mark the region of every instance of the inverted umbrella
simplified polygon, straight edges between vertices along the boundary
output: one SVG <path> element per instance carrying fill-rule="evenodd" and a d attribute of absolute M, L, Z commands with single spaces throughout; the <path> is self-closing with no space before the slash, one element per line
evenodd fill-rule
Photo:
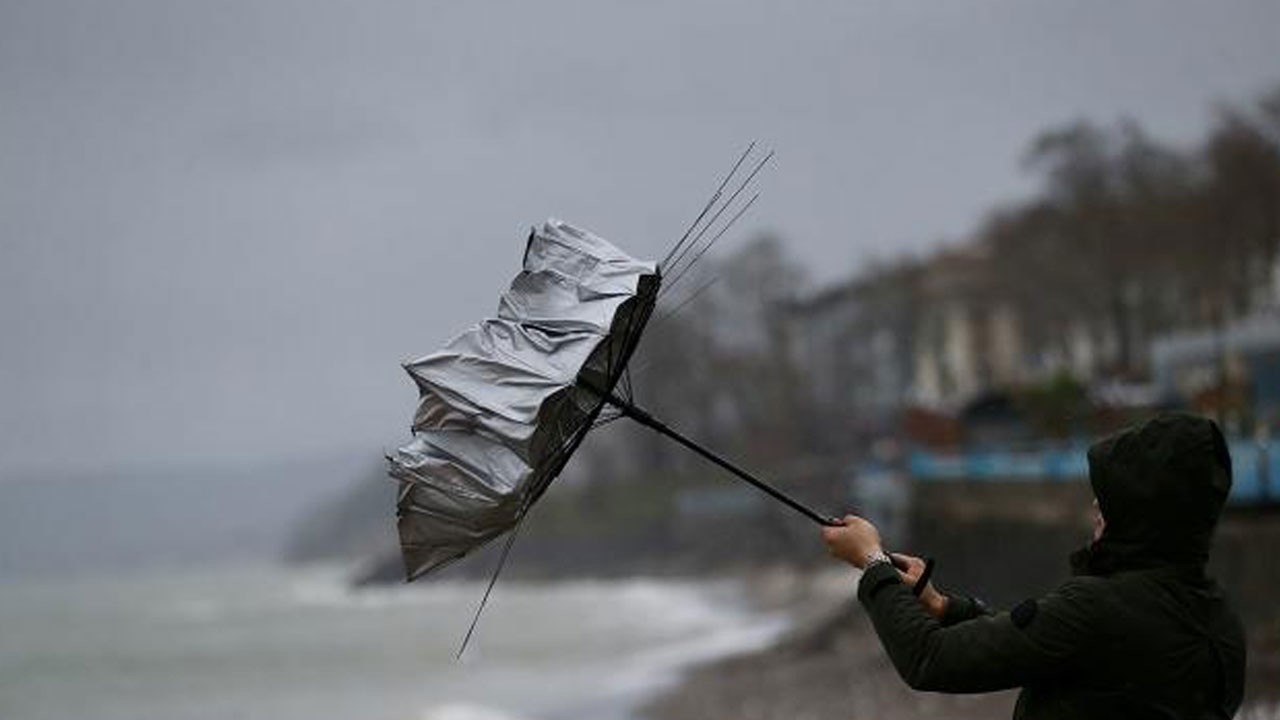
<path fill-rule="evenodd" d="M 832 522 L 680 434 L 614 392 L 655 305 L 661 277 L 654 263 L 635 260 L 595 234 L 553 219 L 529 235 L 522 270 L 500 301 L 498 314 L 456 337 L 443 350 L 404 365 L 421 392 L 412 427 L 415 438 L 390 457 L 390 473 L 401 482 L 398 497 L 398 526 L 407 579 L 412 580 L 461 557 L 512 528 L 560 472 L 605 405 L 680 442 L 822 524 Z"/>
<path fill-rule="evenodd" d="M 500 301 L 497 314 L 453 339 L 443 350 L 404 365 L 421 393 L 412 425 L 413 439 L 389 457 L 390 474 L 400 482 L 397 500 L 398 529 L 407 580 L 414 580 L 513 530 L 564 467 L 606 406 L 671 438 L 821 525 L 840 525 L 840 521 L 818 513 L 667 426 L 632 402 L 627 366 L 658 299 L 663 274 L 657 263 L 637 260 L 593 233 L 553 219 L 530 231 L 522 269 Z M 750 147 L 663 263 L 674 268 L 696 246 L 681 274 L 750 206 L 754 196 L 709 242 L 698 242 L 768 159 L 768 155 L 689 242 L 690 235 L 720 198 L 722 190 L 750 151 Z"/>
<path fill-rule="evenodd" d="M 414 439 L 391 456 L 390 473 L 399 480 L 398 528 L 407 579 L 412 580 L 462 556 L 514 527 L 530 506 L 542 495 L 596 420 L 606 399 L 600 391 L 612 390 L 622 374 L 654 306 L 660 282 L 656 265 L 633 259 L 603 239 L 563 222 L 550 220 L 528 236 L 523 269 L 500 300 L 498 314 L 456 337 L 441 351 L 404 365 L 421 392 L 412 426 Z"/>

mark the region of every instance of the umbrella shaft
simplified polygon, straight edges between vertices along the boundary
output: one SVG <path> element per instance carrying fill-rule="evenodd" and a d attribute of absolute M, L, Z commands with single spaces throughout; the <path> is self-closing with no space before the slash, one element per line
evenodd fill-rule
<path fill-rule="evenodd" d="M 821 515 L 812 509 L 720 456 L 674 430 L 642 409 L 612 394 L 600 393 L 610 405 L 615 407 L 628 417 L 674 440 L 718 466 L 821 525 L 828 526 L 839 526 L 844 524 L 834 517 Z"/>

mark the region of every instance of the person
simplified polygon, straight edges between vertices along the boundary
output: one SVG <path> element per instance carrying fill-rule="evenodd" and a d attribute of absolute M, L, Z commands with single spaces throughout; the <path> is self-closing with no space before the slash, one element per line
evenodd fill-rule
<path fill-rule="evenodd" d="M 924 563 L 912 556 L 886 557 L 875 526 L 853 514 L 822 532 L 832 554 L 862 570 L 857 594 L 898 674 L 914 689 L 955 693 L 977 693 L 1020 687 L 1014 719 L 1079 718 L 1231 719 L 1242 702 L 1246 642 L 1242 624 L 1218 585 L 1205 573 L 1213 531 L 1231 485 L 1231 459 L 1221 431 L 1213 421 L 1186 414 L 1165 414 L 1097 442 L 1088 451 L 1089 478 L 1096 500 L 1097 515 L 1092 543 L 1071 556 L 1073 577 L 1045 596 L 1023 602 L 1009 612 L 994 613 L 970 596 L 941 593 L 930 583 L 913 594 Z"/>

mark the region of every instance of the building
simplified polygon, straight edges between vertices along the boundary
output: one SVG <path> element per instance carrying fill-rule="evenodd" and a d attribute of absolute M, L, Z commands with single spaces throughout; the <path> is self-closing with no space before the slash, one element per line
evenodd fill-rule
<path fill-rule="evenodd" d="M 1154 383 L 1165 393 L 1190 401 L 1227 388 L 1234 388 L 1241 396 L 1233 399 L 1231 411 L 1273 426 L 1280 424 L 1280 308 L 1273 306 L 1263 311 L 1227 324 L 1221 328 L 1172 333 L 1153 341 L 1150 352 Z"/>
<path fill-rule="evenodd" d="M 1024 339 L 1018 310 L 998 289 L 984 247 L 967 246 L 940 252 L 924 266 L 920 280 L 914 343 L 913 400 L 928 407 L 953 409 L 991 388 L 1015 385 L 1024 379 Z"/>
<path fill-rule="evenodd" d="M 787 309 L 792 362 L 804 372 L 815 402 L 833 423 L 874 434 L 893 427 L 912 394 L 918 268 L 911 264 L 870 273 L 790 304 Z"/>

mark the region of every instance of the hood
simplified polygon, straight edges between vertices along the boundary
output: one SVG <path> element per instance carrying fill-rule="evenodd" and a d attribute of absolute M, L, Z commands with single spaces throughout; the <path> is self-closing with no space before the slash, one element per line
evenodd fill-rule
<path fill-rule="evenodd" d="M 1106 524 L 1101 538 L 1072 558 L 1077 572 L 1106 575 L 1117 571 L 1172 566 L 1203 566 L 1207 561 L 1214 528 L 1231 486 L 1231 461 L 1225 440 L 1217 424 L 1208 419 L 1184 413 L 1166 413 L 1096 442 L 1088 451 L 1090 482 Z"/>

